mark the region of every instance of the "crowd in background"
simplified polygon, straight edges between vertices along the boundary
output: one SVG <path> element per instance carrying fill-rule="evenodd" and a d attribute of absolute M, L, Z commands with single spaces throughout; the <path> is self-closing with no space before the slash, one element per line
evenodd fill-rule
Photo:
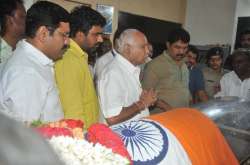
<path fill-rule="evenodd" d="M 22 0 L 0 0 L 1 9 L 0 13 L 1 21 L 0 56 L 0 111 L 17 120 L 28 122 L 39 120 L 47 122 L 67 118 L 82 119 L 86 124 L 86 128 L 97 122 L 102 122 L 111 125 L 134 119 L 145 117 L 152 113 L 164 112 L 179 107 L 186 107 L 218 97 L 229 96 L 236 96 L 248 100 L 250 99 L 250 56 L 248 48 L 250 48 L 250 30 L 241 33 L 241 47 L 234 51 L 226 61 L 232 70 L 223 70 L 223 59 L 224 53 L 221 47 L 213 47 L 206 53 L 206 66 L 202 67 L 199 63 L 199 50 L 194 46 L 190 44 L 190 35 L 185 29 L 181 28 L 174 29 L 168 33 L 165 44 L 167 49 L 152 59 L 152 46 L 143 32 L 137 29 L 117 29 L 112 41 L 102 33 L 106 20 L 101 14 L 89 7 L 83 6 L 77 6 L 70 13 L 60 6 L 51 2 L 41 1 L 34 3 L 26 13 Z"/>

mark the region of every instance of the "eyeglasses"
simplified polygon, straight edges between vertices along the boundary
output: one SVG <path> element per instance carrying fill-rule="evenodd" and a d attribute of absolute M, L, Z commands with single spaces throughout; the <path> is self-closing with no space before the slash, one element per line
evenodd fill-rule
<path fill-rule="evenodd" d="M 69 34 L 70 36 L 69 32 L 62 32 L 57 29 L 52 28 L 47 26 L 46 28 L 48 29 L 48 32 L 49 30 L 52 35 L 55 31 L 57 33 L 64 38 L 69 38 Z"/>
<path fill-rule="evenodd" d="M 69 38 L 69 34 L 70 36 L 69 32 L 65 32 L 57 31 L 56 29 L 56 32 L 62 36 L 64 38 Z"/>

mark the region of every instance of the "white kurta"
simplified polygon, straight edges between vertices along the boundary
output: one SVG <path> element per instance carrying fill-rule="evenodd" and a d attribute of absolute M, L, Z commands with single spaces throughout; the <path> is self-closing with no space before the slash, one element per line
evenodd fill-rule
<path fill-rule="evenodd" d="M 142 88 L 139 80 L 140 68 L 133 65 L 129 61 L 119 54 L 116 54 L 114 59 L 109 65 L 105 67 L 98 80 L 98 90 L 99 100 L 101 107 L 102 114 L 104 118 L 108 118 L 113 117 L 119 115 L 123 107 L 128 107 L 137 101 L 138 101 L 142 91 Z M 138 119 L 149 115 L 149 111 L 146 107 L 146 109 L 142 111 L 138 114 L 129 120 Z M 103 118 L 101 118 L 101 122 L 104 122 Z"/>
<path fill-rule="evenodd" d="M 244 99 L 249 100 L 250 100 L 250 78 L 246 79 L 242 81 L 240 80 L 234 71 L 232 71 L 224 75 L 220 81 L 220 83 L 221 91 L 216 94 L 215 97 L 224 96 L 237 96 Z"/>
<path fill-rule="evenodd" d="M 12 48 L 4 39 L 0 37 L 0 63 L 4 63 L 5 62 L 11 57 L 12 53 L 13 53 Z"/>
<path fill-rule="evenodd" d="M 2 67 L 0 78 L 0 111 L 17 120 L 24 121 L 31 121 L 39 119 L 43 121 L 55 121 L 63 118 L 63 114 L 60 102 L 57 88 L 55 83 L 54 74 L 53 61 L 49 59 L 46 55 L 24 40 L 19 42 L 16 49 L 13 53 L 13 55 Z"/>
<path fill-rule="evenodd" d="M 116 52 L 114 49 L 110 51 L 105 54 L 99 58 L 97 60 L 94 67 L 94 71 L 95 79 L 99 79 L 97 78 L 100 77 L 101 73 L 107 64 L 108 64 L 113 60 L 116 53 Z"/>

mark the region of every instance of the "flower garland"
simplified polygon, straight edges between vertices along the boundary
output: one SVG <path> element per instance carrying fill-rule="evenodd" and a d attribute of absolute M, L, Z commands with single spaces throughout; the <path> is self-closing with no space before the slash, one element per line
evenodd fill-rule
<path fill-rule="evenodd" d="M 114 132 L 108 126 L 104 124 L 93 124 L 88 130 L 87 137 L 88 141 L 89 141 L 95 144 L 95 143 L 99 143 L 108 148 L 111 148 L 113 152 L 119 154 L 124 157 L 126 157 L 129 161 L 130 159 L 130 164 L 132 165 L 131 157 L 130 156 L 120 136 Z"/>
<path fill-rule="evenodd" d="M 56 122 L 52 122 L 45 124 L 40 123 L 36 128 L 35 126 L 35 130 L 37 130 L 40 134 L 46 138 L 51 138 L 54 136 L 67 136 L 74 137 L 79 139 L 83 139 L 83 128 L 84 124 L 81 120 L 69 119 L 64 119 Z M 37 120 L 35 124 L 39 123 Z"/>
<path fill-rule="evenodd" d="M 132 164 L 131 158 L 121 139 L 119 135 L 115 133 L 107 126 L 103 124 L 94 124 L 88 129 L 87 138 L 91 143 L 84 140 L 83 133 L 83 122 L 79 120 L 69 119 L 64 119 L 59 121 L 50 123 L 43 124 L 39 122 L 34 123 L 39 127 L 35 128 L 40 134 L 49 140 L 56 152 L 63 161 L 66 162 L 66 165 L 77 165 L 94 164 L 92 165 L 101 164 L 103 165 L 108 164 L 114 165 L 127 164 Z"/>
<path fill-rule="evenodd" d="M 129 164 L 129 160 L 124 157 L 123 157 L 118 154 L 113 153 L 112 150 L 105 147 L 97 143 L 94 146 L 93 143 L 90 143 L 83 139 L 77 139 L 69 137 L 59 136 L 57 137 L 52 137 L 49 141 L 55 151 L 58 155 L 61 160 L 67 164 L 65 165 L 127 165 Z"/>

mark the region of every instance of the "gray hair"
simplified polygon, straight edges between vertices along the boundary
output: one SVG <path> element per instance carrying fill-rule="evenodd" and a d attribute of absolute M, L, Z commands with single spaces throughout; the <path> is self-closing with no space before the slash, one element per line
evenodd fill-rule
<path fill-rule="evenodd" d="M 134 34 L 138 32 L 142 33 L 139 30 L 135 29 L 127 29 L 123 31 L 120 36 L 117 40 L 117 48 L 118 52 L 122 53 L 123 52 L 124 52 L 125 45 L 128 44 L 134 44 L 134 40 L 133 35 Z"/>

